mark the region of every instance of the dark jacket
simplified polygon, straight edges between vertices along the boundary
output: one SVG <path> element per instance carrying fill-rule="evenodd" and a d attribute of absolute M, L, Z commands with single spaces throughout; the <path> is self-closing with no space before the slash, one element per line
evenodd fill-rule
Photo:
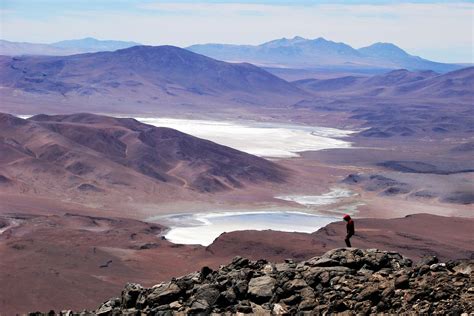
<path fill-rule="evenodd" d="M 354 235 L 355 231 L 354 222 L 351 218 L 347 223 L 346 227 L 347 229 L 347 237 L 345 238 L 349 238 Z"/>

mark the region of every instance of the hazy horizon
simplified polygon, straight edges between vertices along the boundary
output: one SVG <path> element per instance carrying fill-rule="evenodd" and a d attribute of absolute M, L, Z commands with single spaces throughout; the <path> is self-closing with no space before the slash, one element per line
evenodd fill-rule
<path fill-rule="evenodd" d="M 161 43 L 157 45 L 141 43 L 133 40 L 125 40 L 105 38 L 98 38 L 90 36 L 87 36 L 82 38 L 68 38 L 53 42 L 19 42 L 17 43 L 40 44 L 49 45 L 58 43 L 66 41 L 78 41 L 90 39 L 100 41 L 110 41 L 127 42 L 131 43 L 134 42 L 138 45 L 142 45 L 157 46 L 167 45 L 176 46 L 174 45 L 165 43 Z M 313 40 L 318 38 L 322 38 L 328 41 L 347 44 L 355 49 L 358 49 L 370 46 L 374 44 L 381 43 L 393 44 L 400 48 L 404 50 L 409 54 L 424 58 L 426 57 L 422 55 L 417 55 L 408 50 L 393 43 L 387 42 L 374 42 L 366 46 L 356 47 L 343 42 L 336 42 L 331 39 L 322 37 L 317 37 L 313 38 L 304 38 L 308 40 Z M 224 43 L 210 42 L 197 43 L 193 45 L 221 44 L 228 45 L 249 45 L 256 46 L 270 42 L 275 40 L 286 39 L 292 39 L 296 37 L 302 37 L 298 35 L 294 35 L 296 36 L 271 39 L 262 43 L 252 44 L 243 43 L 243 44 Z M 474 64 L 474 60 L 469 62 L 462 61 L 450 62 L 446 62 L 446 63 L 471 65 Z M 178 46 L 176 47 L 185 48 L 192 46 L 192 45 L 187 46 Z M 11 41 L 6 39 L 0 38 L 2 40 L 13 42 L 17 41 Z M 432 60 L 439 63 L 439 60 Z"/>
<path fill-rule="evenodd" d="M 19 42 L 50 43 L 64 40 L 90 37 L 107 40 L 135 41 L 147 45 L 170 45 L 185 47 L 195 44 L 215 43 L 256 45 L 279 38 L 299 36 L 311 39 L 320 37 L 337 42 L 343 42 L 355 48 L 367 46 L 377 42 L 387 42 L 395 44 L 410 53 L 435 61 L 453 63 L 474 63 L 472 37 L 474 5 L 471 1 L 313 1 L 300 0 L 291 2 L 281 1 L 236 0 L 171 1 L 166 2 L 145 0 L 119 1 L 99 0 L 92 3 L 82 0 L 63 2 L 55 0 L 30 1 L 26 0 L 2 0 L 0 8 L 1 23 L 0 37 L 5 40 Z"/>

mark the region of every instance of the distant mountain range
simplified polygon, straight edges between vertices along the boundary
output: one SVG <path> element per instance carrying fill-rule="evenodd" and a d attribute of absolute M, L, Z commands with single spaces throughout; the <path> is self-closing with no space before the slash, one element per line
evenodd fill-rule
<path fill-rule="evenodd" d="M 459 65 L 435 62 L 411 55 L 402 49 L 391 43 L 376 43 L 371 46 L 355 49 L 344 43 L 339 43 L 327 40 L 323 38 L 307 39 L 298 36 L 291 39 L 284 38 L 275 40 L 254 46 L 249 45 L 205 44 L 186 47 L 191 51 L 221 60 L 237 62 L 248 62 L 268 67 L 309 68 L 328 67 L 344 69 L 367 69 L 371 68 L 386 69 L 431 70 L 438 72 L 445 72 L 463 68 Z"/>
<path fill-rule="evenodd" d="M 376 43 L 367 47 L 356 49 L 344 43 L 337 43 L 323 38 L 307 39 L 297 36 L 291 39 L 283 38 L 257 45 L 202 44 L 189 46 L 187 50 L 219 60 L 230 62 L 246 62 L 265 67 L 308 69 L 320 68 L 344 71 L 365 71 L 370 70 L 387 71 L 393 69 L 424 70 L 430 70 L 442 73 L 466 67 L 466 65 L 439 63 L 411 55 L 402 49 L 391 43 Z M 90 37 L 76 40 L 67 40 L 49 44 L 43 44 L 12 42 L 0 39 L 0 55 L 16 56 L 25 55 L 37 55 L 64 56 L 76 54 L 119 50 L 143 44 L 135 42 L 104 40 L 98 40 Z"/>
<path fill-rule="evenodd" d="M 283 104 L 288 101 L 311 98 L 313 94 L 324 95 L 335 93 L 339 95 L 350 94 L 373 96 L 407 97 L 416 96 L 444 98 L 449 96 L 472 97 L 474 80 L 473 67 L 463 69 L 441 75 L 430 70 L 414 72 L 406 70 L 396 70 L 387 73 L 369 77 L 348 76 L 326 80 L 310 79 L 288 82 L 256 66 L 246 63 L 229 63 L 217 60 L 175 46 L 136 46 L 111 52 L 104 52 L 66 56 L 44 56 L 0 57 L 0 85 L 4 88 L 19 89 L 26 92 L 37 94 L 58 94 L 64 96 L 77 96 L 112 95 L 149 97 L 155 100 L 189 98 L 210 98 L 252 104 L 262 104 L 266 103 Z"/>
<path fill-rule="evenodd" d="M 139 45 L 141 43 L 109 40 L 99 40 L 91 37 L 87 38 L 74 40 L 67 40 L 49 44 L 42 44 L 22 42 L 12 42 L 4 40 L 0 40 L 0 55 L 16 56 L 19 55 L 43 55 L 60 56 L 103 51 L 113 51 Z"/>

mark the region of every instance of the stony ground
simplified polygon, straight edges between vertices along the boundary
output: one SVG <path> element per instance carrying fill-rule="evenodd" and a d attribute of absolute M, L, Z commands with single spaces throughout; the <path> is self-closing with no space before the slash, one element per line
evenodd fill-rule
<path fill-rule="evenodd" d="M 436 257 L 428 257 L 413 266 L 412 261 L 403 257 L 398 253 L 369 249 L 342 248 L 331 250 L 322 256 L 298 263 L 290 260 L 275 264 L 263 260 L 253 261 L 237 256 L 231 263 L 214 271 L 207 267 L 198 272 L 155 285 L 151 288 L 144 288 L 137 284 L 127 284 L 119 298 L 110 299 L 93 312 L 83 312 L 79 314 L 114 315 L 231 314 L 299 314 L 303 315 L 326 314 L 345 312 L 350 314 L 392 313 L 454 315 L 468 315 L 474 312 L 474 294 L 473 275 L 474 261 L 454 261 L 439 263 Z M 63 314 L 77 314 L 65 310 Z"/>

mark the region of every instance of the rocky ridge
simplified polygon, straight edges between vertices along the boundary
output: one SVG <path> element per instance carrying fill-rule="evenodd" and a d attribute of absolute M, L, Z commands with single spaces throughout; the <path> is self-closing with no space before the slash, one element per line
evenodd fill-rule
<path fill-rule="evenodd" d="M 240 257 L 235 257 L 231 263 L 214 271 L 206 266 L 197 272 L 148 288 L 132 283 L 127 284 L 119 297 L 108 300 L 93 312 L 82 312 L 81 315 L 126 315 L 253 314 L 268 315 L 295 314 L 308 315 L 346 312 L 350 315 L 355 314 L 398 313 L 466 315 L 474 311 L 473 261 L 449 261 L 445 263 L 439 263 L 437 257 L 426 257 L 413 267 L 412 261 L 395 252 L 382 251 L 375 249 L 338 248 L 304 262 L 295 262 L 291 260 L 275 264 L 263 260 L 253 261 Z M 76 315 L 68 310 L 61 314 Z"/>

